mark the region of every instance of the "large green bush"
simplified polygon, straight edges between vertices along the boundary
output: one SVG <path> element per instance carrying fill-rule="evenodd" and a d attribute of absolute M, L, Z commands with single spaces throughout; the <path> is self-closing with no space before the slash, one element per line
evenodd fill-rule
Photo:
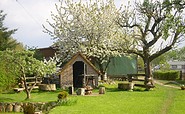
<path fill-rule="evenodd" d="M 158 70 L 157 72 L 156 70 L 153 74 L 153 75 L 155 79 L 168 80 L 175 80 L 180 78 L 180 71 L 172 70 L 167 71 L 163 71 Z"/>
<path fill-rule="evenodd" d="M 13 74 L 1 71 L 0 72 L 0 92 L 5 91 L 11 90 L 12 88 L 16 86 L 17 82 L 15 78 L 15 76 L 13 76 Z"/>
<path fill-rule="evenodd" d="M 12 63 L 8 63 L 10 62 L 5 60 L 7 59 L 1 57 L 2 52 L 1 54 L 0 52 L 0 92 L 5 91 L 11 90 L 11 89 L 17 85 L 16 76 L 14 75 L 18 73 L 17 72 L 12 70 L 14 69 L 9 67 L 11 66 L 7 65 Z M 11 67 L 14 67 L 12 64 Z"/>

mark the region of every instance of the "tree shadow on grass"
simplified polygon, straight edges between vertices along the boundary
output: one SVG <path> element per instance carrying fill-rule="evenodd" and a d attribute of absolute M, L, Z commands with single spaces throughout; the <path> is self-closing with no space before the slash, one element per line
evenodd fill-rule
<path fill-rule="evenodd" d="M 106 88 L 106 91 L 109 92 L 124 92 L 122 91 L 128 92 L 129 90 L 120 89 L 116 88 Z M 139 87 L 135 88 L 131 91 L 136 92 L 144 92 L 148 91 L 144 88 L 140 88 Z"/>
<path fill-rule="evenodd" d="M 116 92 L 125 91 L 127 90 L 123 90 L 116 88 L 106 88 L 106 91 L 109 92 Z"/>

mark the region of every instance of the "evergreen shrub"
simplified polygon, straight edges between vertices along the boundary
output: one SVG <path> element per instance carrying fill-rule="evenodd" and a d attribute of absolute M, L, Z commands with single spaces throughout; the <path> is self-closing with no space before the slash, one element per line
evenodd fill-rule
<path fill-rule="evenodd" d="M 174 70 L 165 71 L 157 70 L 159 71 L 155 71 L 153 74 L 153 76 L 155 79 L 166 80 L 175 80 L 180 78 L 180 71 Z"/>

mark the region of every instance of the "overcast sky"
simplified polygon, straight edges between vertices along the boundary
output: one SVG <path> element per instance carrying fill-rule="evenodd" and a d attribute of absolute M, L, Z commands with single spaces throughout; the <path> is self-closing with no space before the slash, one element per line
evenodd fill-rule
<path fill-rule="evenodd" d="M 51 11 L 55 11 L 55 4 L 59 1 L 57 0 L 0 0 L 0 10 L 3 10 L 6 15 L 7 13 L 7 15 L 4 21 L 5 26 L 9 28 L 10 29 L 18 29 L 18 31 L 12 36 L 16 39 L 20 42 L 21 42 L 25 45 L 29 46 L 30 47 L 35 47 L 42 48 L 47 47 L 52 45 L 53 41 L 49 35 L 43 32 L 44 29 L 43 29 L 42 25 L 47 25 L 46 20 L 51 18 L 50 17 Z M 123 0 L 115 0 L 117 5 L 121 4 L 121 1 Z M 124 0 L 124 2 L 128 1 L 129 0 Z"/>
<path fill-rule="evenodd" d="M 0 0 L 0 10 L 3 10 L 6 15 L 7 13 L 7 15 L 4 22 L 5 25 L 4 26 L 8 27 L 10 29 L 18 29 L 18 30 L 13 36 L 13 38 L 17 39 L 18 41 L 23 43 L 23 44 L 28 46 L 31 47 L 35 47 L 42 48 L 51 46 L 53 43 L 53 41 L 49 35 L 43 32 L 44 29 L 43 29 L 42 25 L 48 25 L 46 22 L 47 19 L 51 19 L 50 18 L 51 11 L 55 11 L 55 4 L 58 3 L 58 0 Z M 126 5 L 127 2 L 129 1 L 133 2 L 134 0 L 115 0 L 116 5 L 119 7 L 119 5 L 123 3 Z M 137 1 L 142 1 L 140 0 L 136 0 Z"/>
<path fill-rule="evenodd" d="M 4 22 L 5 25 L 4 26 L 8 27 L 10 29 L 18 29 L 18 31 L 12 36 L 16 39 L 20 42 L 21 42 L 25 45 L 32 47 L 32 46 L 37 47 L 47 47 L 51 45 L 53 41 L 52 41 L 50 36 L 42 31 L 44 30 L 43 29 L 42 24 L 46 24 L 46 19 L 50 18 L 50 12 L 54 10 L 55 10 L 55 3 L 59 1 L 57 0 L 0 0 L 0 10 L 3 10 L 7 15 Z"/>

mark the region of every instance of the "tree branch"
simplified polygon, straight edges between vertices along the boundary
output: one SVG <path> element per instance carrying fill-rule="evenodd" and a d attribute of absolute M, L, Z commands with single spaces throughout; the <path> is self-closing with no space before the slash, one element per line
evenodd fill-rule
<path fill-rule="evenodd" d="M 118 22 L 119 25 L 124 28 L 126 27 L 131 28 L 137 27 L 143 36 L 144 33 L 143 30 L 141 26 L 137 24 L 129 25 L 123 25 Z"/>
<path fill-rule="evenodd" d="M 167 46 L 161 50 L 150 56 L 149 59 L 151 62 L 153 60 L 164 53 L 172 49 L 176 42 L 177 42 L 180 32 L 177 28 L 175 35 L 174 35 L 172 43 L 168 46 Z"/>
<path fill-rule="evenodd" d="M 127 50 L 126 53 L 130 54 L 134 54 L 138 55 L 142 58 L 144 58 L 143 54 L 138 51 L 132 50 Z"/>

